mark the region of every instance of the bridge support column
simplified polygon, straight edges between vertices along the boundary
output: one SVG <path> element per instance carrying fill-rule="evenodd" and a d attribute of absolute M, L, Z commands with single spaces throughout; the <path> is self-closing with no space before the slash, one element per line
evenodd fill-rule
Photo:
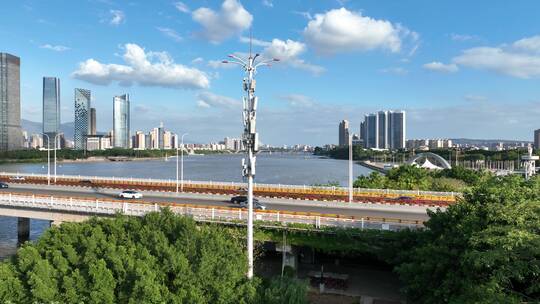
<path fill-rule="evenodd" d="M 30 219 L 28 218 L 18 217 L 17 231 L 18 241 L 18 246 L 22 245 L 24 243 L 29 240 L 30 234 Z"/>

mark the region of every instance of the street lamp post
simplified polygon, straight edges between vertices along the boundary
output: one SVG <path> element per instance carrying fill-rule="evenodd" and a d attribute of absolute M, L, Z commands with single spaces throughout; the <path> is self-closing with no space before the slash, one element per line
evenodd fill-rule
<path fill-rule="evenodd" d="M 56 152 L 58 144 L 57 143 L 57 139 L 59 135 L 62 135 L 59 133 L 55 135 L 54 140 L 54 182 L 56 185 L 57 177 L 57 157 Z"/>
<path fill-rule="evenodd" d="M 43 133 L 41 134 L 47 137 L 47 184 L 50 185 L 50 138 L 48 134 Z"/>
<path fill-rule="evenodd" d="M 184 133 L 181 137 L 181 148 L 180 146 L 181 154 L 180 160 L 181 162 L 181 166 L 180 181 L 181 179 L 180 187 L 180 191 L 183 192 L 183 153 L 184 143 L 183 145 L 184 136 L 188 135 L 188 133 Z M 178 147 L 176 150 L 176 193 L 180 192 L 179 191 L 179 166 Z"/>
<path fill-rule="evenodd" d="M 352 135 L 349 135 L 348 141 L 349 147 L 349 203 L 352 203 L 353 199 L 353 158 L 352 139 Z"/>
<path fill-rule="evenodd" d="M 242 161 L 242 174 L 247 179 L 248 187 L 247 199 L 248 203 L 247 243 L 248 259 L 248 269 L 247 276 L 250 280 L 253 276 L 253 186 L 255 171 L 256 154 L 258 150 L 258 134 L 256 131 L 256 113 L 258 100 L 255 94 L 256 83 L 254 77 L 259 66 L 270 66 L 272 62 L 280 61 L 274 58 L 274 59 L 255 62 L 259 54 L 252 55 L 250 45 L 250 53 L 248 59 L 242 59 L 234 55 L 228 55 L 234 60 L 224 60 L 223 63 L 239 64 L 244 70 L 247 76 L 243 80 L 243 88 L 247 96 L 243 96 L 243 119 L 244 131 L 242 139 L 247 153 L 247 163 L 245 157 Z"/>

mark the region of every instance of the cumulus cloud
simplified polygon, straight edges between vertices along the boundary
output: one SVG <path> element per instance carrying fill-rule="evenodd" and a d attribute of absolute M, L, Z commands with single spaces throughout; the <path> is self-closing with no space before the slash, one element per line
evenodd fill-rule
<path fill-rule="evenodd" d="M 108 12 L 110 13 L 110 17 L 109 24 L 117 26 L 125 22 L 125 14 L 123 11 L 119 10 L 112 10 L 112 9 Z"/>
<path fill-rule="evenodd" d="M 197 100 L 196 102 L 198 107 L 203 108 L 215 108 L 236 109 L 240 110 L 241 102 L 235 99 L 228 97 L 219 95 L 205 91 L 207 92 L 202 92 L 197 95 Z"/>
<path fill-rule="evenodd" d="M 193 20 L 200 24 L 203 28 L 201 35 L 212 43 L 217 44 L 234 35 L 240 33 L 251 26 L 253 17 L 242 5 L 238 0 L 225 0 L 222 4 L 220 11 L 215 11 L 209 8 L 203 7 L 193 11 L 192 16 Z"/>
<path fill-rule="evenodd" d="M 126 86 L 130 86 L 135 83 L 144 86 L 154 86 L 174 88 L 193 89 L 201 89 L 208 88 L 210 84 L 209 77 L 203 72 L 194 68 L 190 68 L 180 64 L 175 63 L 168 53 L 164 52 L 147 52 L 139 45 L 130 43 L 125 45 L 125 51 L 123 58 L 126 64 L 108 64 L 102 63 L 94 59 L 89 59 L 79 64 L 79 68 L 71 75 L 75 78 L 99 85 L 107 85 L 113 82 L 117 82 L 121 85 Z"/>
<path fill-rule="evenodd" d="M 267 41 L 256 39 L 252 39 L 253 45 L 264 47 L 263 53 L 261 53 L 263 60 L 270 60 L 277 57 L 280 61 L 280 65 L 284 64 L 289 66 L 307 71 L 315 75 L 319 75 L 325 71 L 323 67 L 306 62 L 305 60 L 300 58 L 301 55 L 306 52 L 307 46 L 303 43 L 289 39 L 285 40 L 275 39 L 271 41 Z M 223 67 L 230 67 L 231 65 L 227 65 L 216 61 L 211 63 L 211 66 L 216 68 Z M 246 37 L 240 37 L 240 41 L 244 43 L 250 43 L 250 38 Z"/>
<path fill-rule="evenodd" d="M 174 5 L 177 10 L 183 13 L 190 13 L 190 9 L 189 8 L 185 3 L 181 2 L 175 2 Z"/>
<path fill-rule="evenodd" d="M 59 45 L 43 44 L 45 45 L 41 45 L 40 48 L 51 50 L 55 51 L 60 52 L 66 51 L 72 49 L 70 48 L 65 46 Z"/>
<path fill-rule="evenodd" d="M 309 21 L 307 25 L 304 29 L 303 34 L 308 44 L 321 54 L 332 54 L 341 52 L 364 51 L 379 49 L 387 50 L 391 52 L 399 52 L 402 47 L 402 39 L 409 36 L 413 39 L 418 39 L 418 34 L 409 30 L 398 24 L 394 24 L 386 20 L 379 20 L 362 15 L 360 12 L 354 12 L 350 11 L 345 8 L 331 10 L 323 14 L 316 14 L 313 19 Z"/>
<path fill-rule="evenodd" d="M 427 63 L 423 65 L 423 68 L 428 70 L 445 73 L 453 73 L 458 71 L 459 69 L 457 65 L 453 63 L 449 64 L 445 64 L 441 62 L 434 61 L 434 62 Z"/>
<path fill-rule="evenodd" d="M 198 58 L 194 58 L 191 62 L 193 64 L 199 64 L 204 62 L 204 59 L 201 57 L 196 57 Z"/>
<path fill-rule="evenodd" d="M 177 42 L 180 42 L 182 39 L 182 37 L 174 30 L 170 28 L 162 27 L 156 27 L 156 29 L 166 36 Z"/>
<path fill-rule="evenodd" d="M 511 44 L 505 44 L 495 47 L 484 46 L 480 47 L 476 47 L 464 50 L 460 55 L 453 58 L 453 63 L 459 65 L 481 70 L 487 70 L 514 77 L 526 79 L 536 77 L 540 77 L 540 35 L 518 40 Z"/>

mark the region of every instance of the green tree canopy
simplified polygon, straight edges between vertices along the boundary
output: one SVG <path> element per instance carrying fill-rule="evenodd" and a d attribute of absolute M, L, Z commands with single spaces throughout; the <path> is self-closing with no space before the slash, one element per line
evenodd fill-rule
<path fill-rule="evenodd" d="M 462 201 L 450 207 L 445 211 L 430 212 L 430 220 L 425 223 L 427 229 L 419 233 L 417 246 L 405 252 L 404 261 L 396 268 L 406 285 L 405 289 L 410 300 L 414 303 L 535 303 L 540 302 L 540 177 L 526 182 L 521 176 L 509 176 L 504 178 L 493 177 L 481 182 L 471 190 L 466 192 Z"/>

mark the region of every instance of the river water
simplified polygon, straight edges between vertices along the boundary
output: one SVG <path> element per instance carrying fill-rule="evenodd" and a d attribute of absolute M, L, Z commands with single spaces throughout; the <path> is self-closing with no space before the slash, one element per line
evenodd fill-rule
<path fill-rule="evenodd" d="M 270 154 L 260 154 L 257 158 L 255 183 L 261 183 L 307 185 L 320 184 L 336 182 L 343 186 L 347 185 L 348 177 L 348 161 L 323 158 L 304 153 L 274 153 Z M 170 157 L 166 159 L 119 162 L 82 162 L 58 163 L 57 174 L 120 177 L 129 177 L 171 179 L 176 179 L 176 157 Z M 215 155 L 192 155 L 184 156 L 184 180 L 211 181 L 242 182 L 241 165 L 242 154 L 217 154 Z M 0 259 L 12 254 L 16 251 L 17 235 L 17 218 L 0 217 Z M 37 164 L 10 164 L 0 165 L 0 171 L 26 173 L 47 173 L 47 164 L 39 163 Z M 37 239 L 48 226 L 48 221 L 31 220 L 31 240 Z M 353 171 L 355 176 L 369 174 L 371 170 L 354 163 Z"/>

